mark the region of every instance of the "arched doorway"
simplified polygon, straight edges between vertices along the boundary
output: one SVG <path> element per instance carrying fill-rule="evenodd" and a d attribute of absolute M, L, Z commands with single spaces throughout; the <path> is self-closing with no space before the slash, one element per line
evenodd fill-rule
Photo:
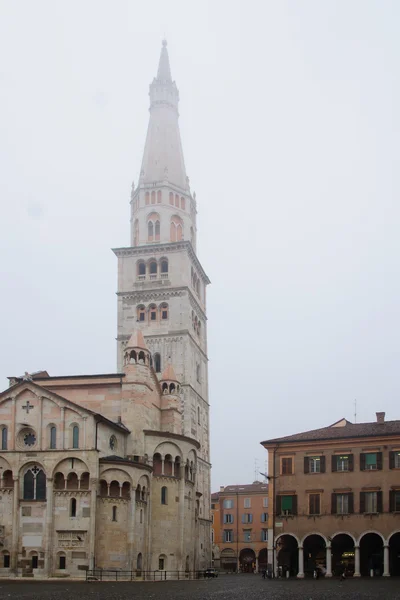
<path fill-rule="evenodd" d="M 372 569 L 375 576 L 383 575 L 383 542 L 382 538 L 379 534 L 371 532 L 371 533 L 364 534 L 360 540 L 360 571 L 362 576 L 369 576 Z"/>
<path fill-rule="evenodd" d="M 400 532 L 396 532 L 390 537 L 389 542 L 389 554 L 390 576 L 400 576 Z"/>
<path fill-rule="evenodd" d="M 260 550 L 258 558 L 258 568 L 259 572 L 261 572 L 265 570 L 267 570 L 268 562 L 268 552 L 267 548 L 264 548 Z"/>
<path fill-rule="evenodd" d="M 289 569 L 290 576 L 297 576 L 298 572 L 298 543 L 295 537 L 289 534 L 285 534 L 278 538 L 276 545 L 277 567 L 282 569 L 282 575 Z"/>
<path fill-rule="evenodd" d="M 253 550 L 249 548 L 245 548 L 240 551 L 239 560 L 240 571 L 243 573 L 252 573 L 255 571 L 256 561 L 256 556 Z"/>
<path fill-rule="evenodd" d="M 311 534 L 305 538 L 303 543 L 304 559 L 304 570 L 305 576 L 313 576 L 314 570 L 318 567 L 326 568 L 326 544 L 324 538 L 318 534 Z"/>
<path fill-rule="evenodd" d="M 229 548 L 221 550 L 220 557 L 220 565 L 223 570 L 232 572 L 236 572 L 237 566 L 237 558 L 234 550 Z"/>
<path fill-rule="evenodd" d="M 347 576 L 353 576 L 355 569 L 355 559 L 354 540 L 349 534 L 341 533 L 334 536 L 331 543 L 332 559 L 332 571 L 334 575 L 340 575 L 345 572 Z"/>

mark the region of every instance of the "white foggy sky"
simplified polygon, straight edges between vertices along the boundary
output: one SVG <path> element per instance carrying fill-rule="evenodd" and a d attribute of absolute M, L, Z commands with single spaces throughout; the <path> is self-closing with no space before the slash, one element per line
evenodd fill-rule
<path fill-rule="evenodd" d="M 266 455 L 259 441 L 327 425 L 343 417 L 353 419 L 355 397 L 359 420 L 374 421 L 376 410 L 385 410 L 388 419 L 399 419 L 399 208 L 400 4 L 395 1 L 224 1 L 24 1 L 0 0 L 0 68 L 1 332 L 0 361 L 1 387 L 9 385 L 5 377 L 46 368 L 52 375 L 114 371 L 116 367 L 117 261 L 110 248 L 129 245 L 129 198 L 132 179 L 137 183 L 148 120 L 148 86 L 155 75 L 163 36 L 167 37 L 172 73 L 180 92 L 180 124 L 187 171 L 198 201 L 198 255 L 212 282 L 208 295 L 208 331 L 212 441 L 213 486 L 252 482 L 256 457 L 262 472 Z"/>

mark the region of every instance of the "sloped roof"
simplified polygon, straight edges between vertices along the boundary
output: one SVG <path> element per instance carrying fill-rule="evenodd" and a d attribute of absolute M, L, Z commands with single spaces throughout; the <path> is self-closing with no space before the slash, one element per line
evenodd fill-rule
<path fill-rule="evenodd" d="M 178 381 L 174 370 L 171 364 L 169 363 L 168 362 L 167 366 L 162 374 L 160 381 Z"/>
<path fill-rule="evenodd" d="M 130 338 L 126 347 L 127 349 L 132 348 L 148 349 L 146 344 L 141 330 L 134 330 L 132 333 Z"/>
<path fill-rule="evenodd" d="M 380 423 L 376 422 L 360 423 L 355 424 L 343 419 L 330 426 L 318 429 L 312 430 L 278 438 L 271 439 L 261 442 L 262 445 L 268 445 L 276 443 L 291 442 L 296 442 L 343 439 L 395 435 L 400 435 L 400 420 L 388 421 Z M 339 426 L 336 425 L 342 421 L 346 424 Z"/>
<path fill-rule="evenodd" d="M 126 426 L 121 423 L 115 423 L 102 415 L 93 411 L 86 407 L 79 404 L 56 393 L 47 387 L 40 386 L 39 384 L 32 381 L 26 381 L 24 380 L 17 383 L 7 388 L 7 389 L 0 393 L 0 402 L 5 397 L 9 396 L 11 392 L 12 392 L 19 387 L 25 387 L 28 389 L 31 387 L 36 388 L 40 391 L 42 395 L 54 396 L 56 398 L 68 404 L 73 406 L 77 409 L 93 416 L 98 422 L 102 422 L 113 428 L 123 432 L 124 433 L 130 433 L 130 430 Z"/>
<path fill-rule="evenodd" d="M 258 492 L 262 492 L 267 493 L 268 489 L 268 484 L 263 482 L 253 482 L 252 484 L 234 485 L 230 485 L 223 487 L 225 488 L 218 493 L 220 494 L 249 494 Z"/>

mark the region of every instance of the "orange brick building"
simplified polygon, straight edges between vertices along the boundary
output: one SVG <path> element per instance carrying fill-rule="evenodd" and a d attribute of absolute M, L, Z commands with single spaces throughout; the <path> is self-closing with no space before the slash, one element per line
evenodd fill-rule
<path fill-rule="evenodd" d="M 249 485 L 237 485 L 221 487 L 219 492 L 211 495 L 212 520 L 213 564 L 215 568 L 227 571 L 257 572 L 266 568 L 268 555 L 268 484 L 260 482 L 255 482 Z"/>
<path fill-rule="evenodd" d="M 385 421 L 385 413 L 378 413 L 376 422 L 354 424 L 343 419 L 327 427 L 261 442 L 268 451 L 270 480 L 269 489 L 269 502 L 270 506 L 269 531 L 270 542 L 269 563 L 277 573 L 278 567 L 300 578 L 310 574 L 319 566 L 328 577 L 346 571 L 347 576 L 375 575 L 400 576 L 400 421 Z"/>

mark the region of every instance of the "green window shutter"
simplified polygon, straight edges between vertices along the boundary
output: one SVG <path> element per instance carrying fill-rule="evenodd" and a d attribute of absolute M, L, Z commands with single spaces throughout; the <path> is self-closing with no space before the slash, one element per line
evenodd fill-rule
<path fill-rule="evenodd" d="M 361 453 L 360 456 L 360 470 L 365 470 L 366 462 L 366 457 L 364 453 Z"/>
<path fill-rule="evenodd" d="M 383 495 L 382 491 L 378 491 L 377 494 L 377 509 L 378 513 L 382 513 L 383 511 Z"/>
<path fill-rule="evenodd" d="M 283 496 L 281 497 L 282 507 L 282 511 L 284 512 L 285 510 L 292 511 L 293 505 L 293 497 L 291 496 Z"/>
<path fill-rule="evenodd" d="M 332 455 L 331 460 L 331 468 L 332 472 L 336 472 L 337 470 L 337 457 L 336 455 Z"/>
<path fill-rule="evenodd" d="M 353 514 L 354 512 L 354 495 L 352 492 L 348 494 L 348 508 L 349 514 Z"/>
<path fill-rule="evenodd" d="M 309 459 L 306 455 L 306 457 L 304 457 L 304 472 L 305 474 L 309 473 Z"/>
<path fill-rule="evenodd" d="M 326 458 L 325 456 L 321 456 L 320 459 L 320 471 L 321 473 L 325 473 L 326 469 Z"/>
<path fill-rule="evenodd" d="M 352 454 L 351 453 L 348 457 L 348 461 L 349 471 L 354 471 L 354 455 Z"/>
<path fill-rule="evenodd" d="M 382 452 L 378 452 L 376 455 L 377 464 L 377 468 L 378 470 L 382 470 L 383 464 L 383 457 Z"/>
<path fill-rule="evenodd" d="M 367 466 L 372 465 L 377 465 L 377 453 L 367 453 L 365 456 L 365 463 Z"/>
<path fill-rule="evenodd" d="M 360 509 L 359 511 L 362 515 L 362 513 L 365 513 L 365 492 L 360 492 Z"/>
<path fill-rule="evenodd" d="M 337 494 L 333 493 L 331 495 L 331 514 L 337 514 L 337 504 L 336 495 Z M 333 456 L 332 458 L 334 458 Z"/>
<path fill-rule="evenodd" d="M 389 454 L 389 467 L 390 469 L 394 469 L 395 467 L 395 453 L 392 451 L 390 451 Z"/>

